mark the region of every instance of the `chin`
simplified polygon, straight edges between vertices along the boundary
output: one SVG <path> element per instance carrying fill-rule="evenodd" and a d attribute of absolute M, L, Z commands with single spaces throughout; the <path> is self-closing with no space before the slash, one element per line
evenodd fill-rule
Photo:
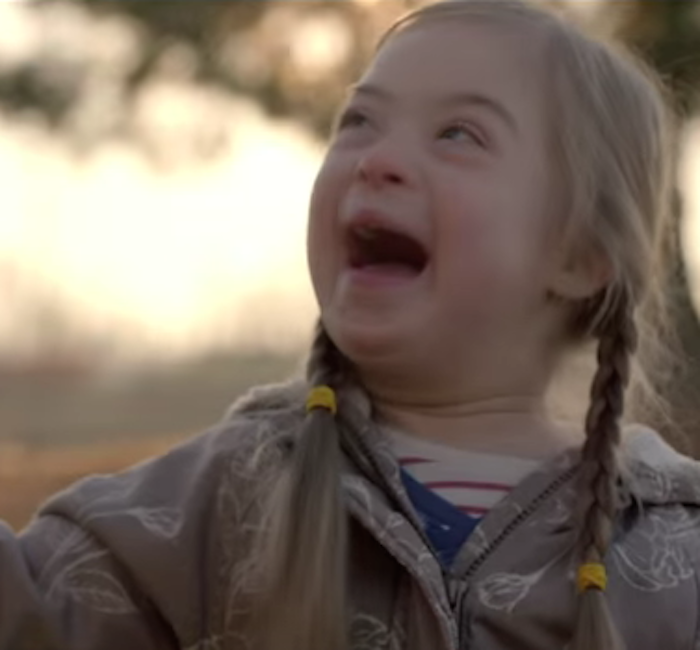
<path fill-rule="evenodd" d="M 355 365 L 362 369 L 396 363 L 406 358 L 408 351 L 415 349 L 416 341 L 404 327 L 397 327 L 385 322 L 381 323 L 376 322 L 368 323 L 350 322 L 346 319 L 339 320 L 324 317 L 324 324 L 328 333 L 342 353 Z"/>

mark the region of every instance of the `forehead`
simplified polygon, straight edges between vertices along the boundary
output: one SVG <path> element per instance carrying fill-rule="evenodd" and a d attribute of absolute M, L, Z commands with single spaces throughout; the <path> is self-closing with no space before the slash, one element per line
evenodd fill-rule
<path fill-rule="evenodd" d="M 363 76 L 361 84 L 375 85 L 390 90 L 404 101 L 429 101 L 446 95 L 477 92 L 509 104 L 521 104 L 519 112 L 536 110 L 543 85 L 542 43 L 531 30 L 517 25 L 480 19 L 460 19 L 449 21 L 443 19 L 412 25 L 390 38 L 381 49 Z"/>

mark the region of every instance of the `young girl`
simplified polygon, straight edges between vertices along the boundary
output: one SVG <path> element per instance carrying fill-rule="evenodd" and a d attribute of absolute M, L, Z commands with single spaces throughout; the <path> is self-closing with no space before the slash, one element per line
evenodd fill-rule
<path fill-rule="evenodd" d="M 516 2 L 463 0 L 432 5 L 409 16 L 390 31 L 344 108 L 312 195 L 309 230 L 309 263 L 321 313 L 306 380 L 253 391 L 210 433 L 116 477 L 92 477 L 51 501 L 19 538 L 0 530 L 0 648 L 4 649 L 375 650 L 675 650 L 700 648 L 698 563 L 700 559 L 700 468 L 639 425 L 620 435 L 623 396 L 639 334 L 650 332 L 641 315 L 660 275 L 653 263 L 667 197 L 666 118 L 659 90 L 635 62 L 554 17 Z M 548 418 L 543 404 L 554 373 L 577 346 L 597 340 L 598 365 L 581 440 L 572 437 Z"/>

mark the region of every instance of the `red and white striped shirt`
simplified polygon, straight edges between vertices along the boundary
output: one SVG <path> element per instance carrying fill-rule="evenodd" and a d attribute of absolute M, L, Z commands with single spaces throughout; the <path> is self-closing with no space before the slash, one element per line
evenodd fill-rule
<path fill-rule="evenodd" d="M 401 467 L 422 484 L 469 515 L 480 517 L 484 515 L 521 481 L 540 466 L 537 461 L 512 457 L 471 452 L 421 440 L 393 430 L 388 430 L 393 449 Z"/>

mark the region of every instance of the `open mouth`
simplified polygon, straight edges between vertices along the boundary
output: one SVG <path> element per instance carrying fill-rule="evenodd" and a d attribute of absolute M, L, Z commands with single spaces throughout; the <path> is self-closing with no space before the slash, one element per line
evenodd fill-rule
<path fill-rule="evenodd" d="M 419 275 L 424 271 L 429 261 L 427 252 L 420 242 L 405 234 L 379 227 L 362 227 L 349 231 L 349 264 L 354 269 L 366 269 L 411 275 Z"/>

